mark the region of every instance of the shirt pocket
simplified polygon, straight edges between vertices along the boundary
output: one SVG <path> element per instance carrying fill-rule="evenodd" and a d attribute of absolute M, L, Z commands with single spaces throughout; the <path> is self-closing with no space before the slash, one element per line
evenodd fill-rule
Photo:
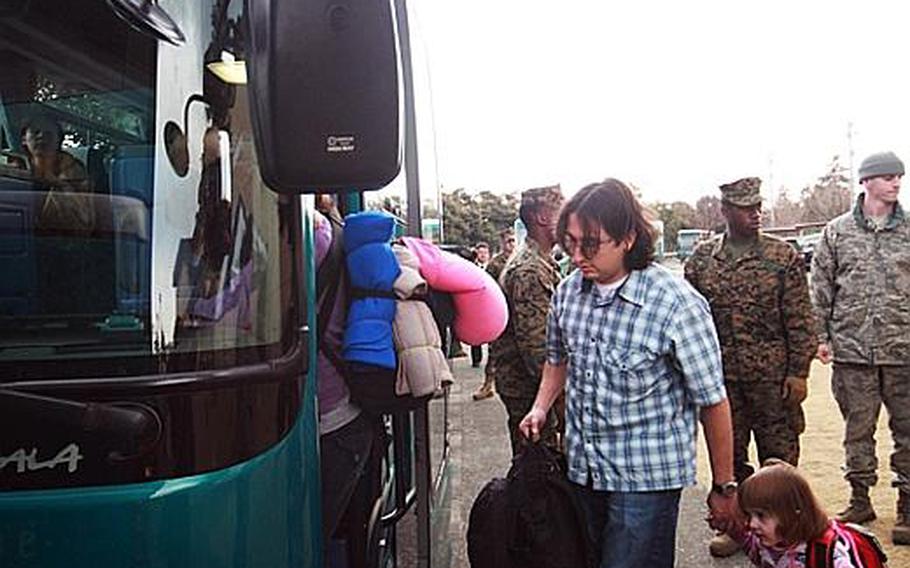
<path fill-rule="evenodd" d="M 659 375 L 657 367 L 659 362 L 656 354 L 644 348 L 618 349 L 613 346 L 603 346 L 598 349 L 600 358 L 608 379 L 608 388 L 612 397 L 618 398 L 624 402 L 635 403 L 649 396 L 654 392 Z"/>

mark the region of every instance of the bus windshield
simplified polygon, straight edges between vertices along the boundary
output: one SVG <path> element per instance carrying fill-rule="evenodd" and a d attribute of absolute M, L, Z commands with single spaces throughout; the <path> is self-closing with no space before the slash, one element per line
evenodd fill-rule
<path fill-rule="evenodd" d="M 227 82 L 210 69 L 230 50 L 240 53 L 243 48 L 242 2 L 160 2 L 162 7 L 179 13 L 187 43 L 179 47 L 159 43 L 118 17 L 107 2 L 60 2 L 37 0 L 0 9 L 0 53 L 5 64 L 0 80 L 0 307 L 0 381 L 69 378 L 214 369 L 277 358 L 289 347 L 293 330 L 293 278 L 292 201 L 268 191 L 260 179 L 253 143 L 244 81 Z"/>

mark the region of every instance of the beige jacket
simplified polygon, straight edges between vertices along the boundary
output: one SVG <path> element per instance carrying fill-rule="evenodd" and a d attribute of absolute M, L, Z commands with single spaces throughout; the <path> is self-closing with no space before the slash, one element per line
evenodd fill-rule
<path fill-rule="evenodd" d="M 431 311 L 427 304 L 420 299 L 427 291 L 427 284 L 420 275 L 418 261 L 405 246 L 394 245 L 393 249 L 401 267 L 401 274 L 396 280 L 393 287 L 397 297 L 395 318 L 393 322 L 393 336 L 399 361 L 396 388 L 396 395 L 411 395 L 418 397 L 434 393 L 440 388 L 443 382 L 452 383 L 453 377 L 441 347 L 441 338 Z"/>

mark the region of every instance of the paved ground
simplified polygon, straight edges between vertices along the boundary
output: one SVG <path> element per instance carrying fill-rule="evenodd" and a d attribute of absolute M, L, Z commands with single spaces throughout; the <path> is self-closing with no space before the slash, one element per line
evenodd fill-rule
<path fill-rule="evenodd" d="M 510 453 L 505 424 L 505 413 L 502 405 L 496 397 L 482 401 L 473 401 L 470 394 L 483 382 L 480 369 L 472 369 L 466 357 L 455 361 L 457 382 L 452 391 L 451 435 L 454 469 L 452 481 L 453 496 L 451 526 L 452 568 L 468 567 L 465 538 L 470 509 L 474 498 L 491 478 L 504 476 L 508 469 Z M 703 520 L 706 510 L 703 504 L 706 488 L 696 487 L 684 492 L 679 527 L 677 550 L 677 566 L 682 568 L 693 567 L 745 568 L 751 565 L 742 555 L 730 559 L 714 560 L 707 552 L 707 543 L 712 535 Z"/>
<path fill-rule="evenodd" d="M 450 422 L 454 469 L 451 488 L 453 497 L 450 531 L 453 559 L 451 566 L 459 568 L 468 566 L 465 537 L 471 504 L 485 483 L 494 477 L 506 475 L 511 455 L 506 434 L 504 409 L 497 398 L 474 402 L 470 395 L 482 381 L 481 369 L 471 369 L 467 356 L 454 361 L 457 381 L 453 388 Z M 800 465 L 823 507 L 831 514 L 844 507 L 849 490 L 841 475 L 843 424 L 830 390 L 830 367 L 815 362 L 811 368 L 809 397 L 804 405 L 808 427 L 801 439 L 802 453 Z M 683 495 L 677 542 L 677 566 L 681 568 L 697 567 L 744 568 L 751 565 L 741 554 L 729 559 L 714 559 L 707 553 L 707 544 L 712 535 L 703 520 L 706 510 L 703 502 L 710 476 L 704 446 L 699 447 L 699 486 L 686 490 Z M 879 519 L 867 525 L 884 545 L 892 567 L 910 567 L 910 547 L 891 545 L 890 533 L 895 517 L 895 490 L 889 486 L 888 456 L 893 448 L 887 424 L 887 413 L 883 410 L 878 428 L 877 443 L 880 482 L 872 489 L 872 497 Z M 672 272 L 681 274 L 681 266 L 674 258 L 665 263 Z"/>

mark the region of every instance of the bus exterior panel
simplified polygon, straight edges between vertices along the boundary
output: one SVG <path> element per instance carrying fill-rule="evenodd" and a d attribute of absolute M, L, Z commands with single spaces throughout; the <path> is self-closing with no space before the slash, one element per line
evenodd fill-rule
<path fill-rule="evenodd" d="M 0 566 L 317 566 L 321 564 L 315 376 L 305 368 L 312 350 L 304 327 L 312 269 L 299 198 L 274 194 L 261 179 L 252 134 L 249 94 L 241 74 L 224 74 L 219 65 L 244 58 L 246 20 L 240 0 L 191 2 L 164 0 L 152 6 L 180 28 L 181 46 L 161 41 L 143 21 L 123 19 L 128 0 L 77 2 L 38 0 L 12 3 L 0 10 L 0 51 L 5 63 L 0 79 L 0 273 L 0 448 Z"/>
<path fill-rule="evenodd" d="M 6 568 L 64 566 L 141 566 L 149 568 L 183 566 L 251 567 L 260 566 L 316 566 L 319 533 L 308 528 L 318 525 L 318 517 L 302 513 L 317 510 L 316 495 L 303 489 L 319 485 L 317 462 L 303 458 L 316 453 L 315 440 L 309 433 L 316 429 L 315 412 L 303 412 L 302 419 L 279 445 L 252 459 L 232 467 L 210 473 L 163 481 L 104 487 L 11 492 L 0 497 L 0 559 Z"/>

